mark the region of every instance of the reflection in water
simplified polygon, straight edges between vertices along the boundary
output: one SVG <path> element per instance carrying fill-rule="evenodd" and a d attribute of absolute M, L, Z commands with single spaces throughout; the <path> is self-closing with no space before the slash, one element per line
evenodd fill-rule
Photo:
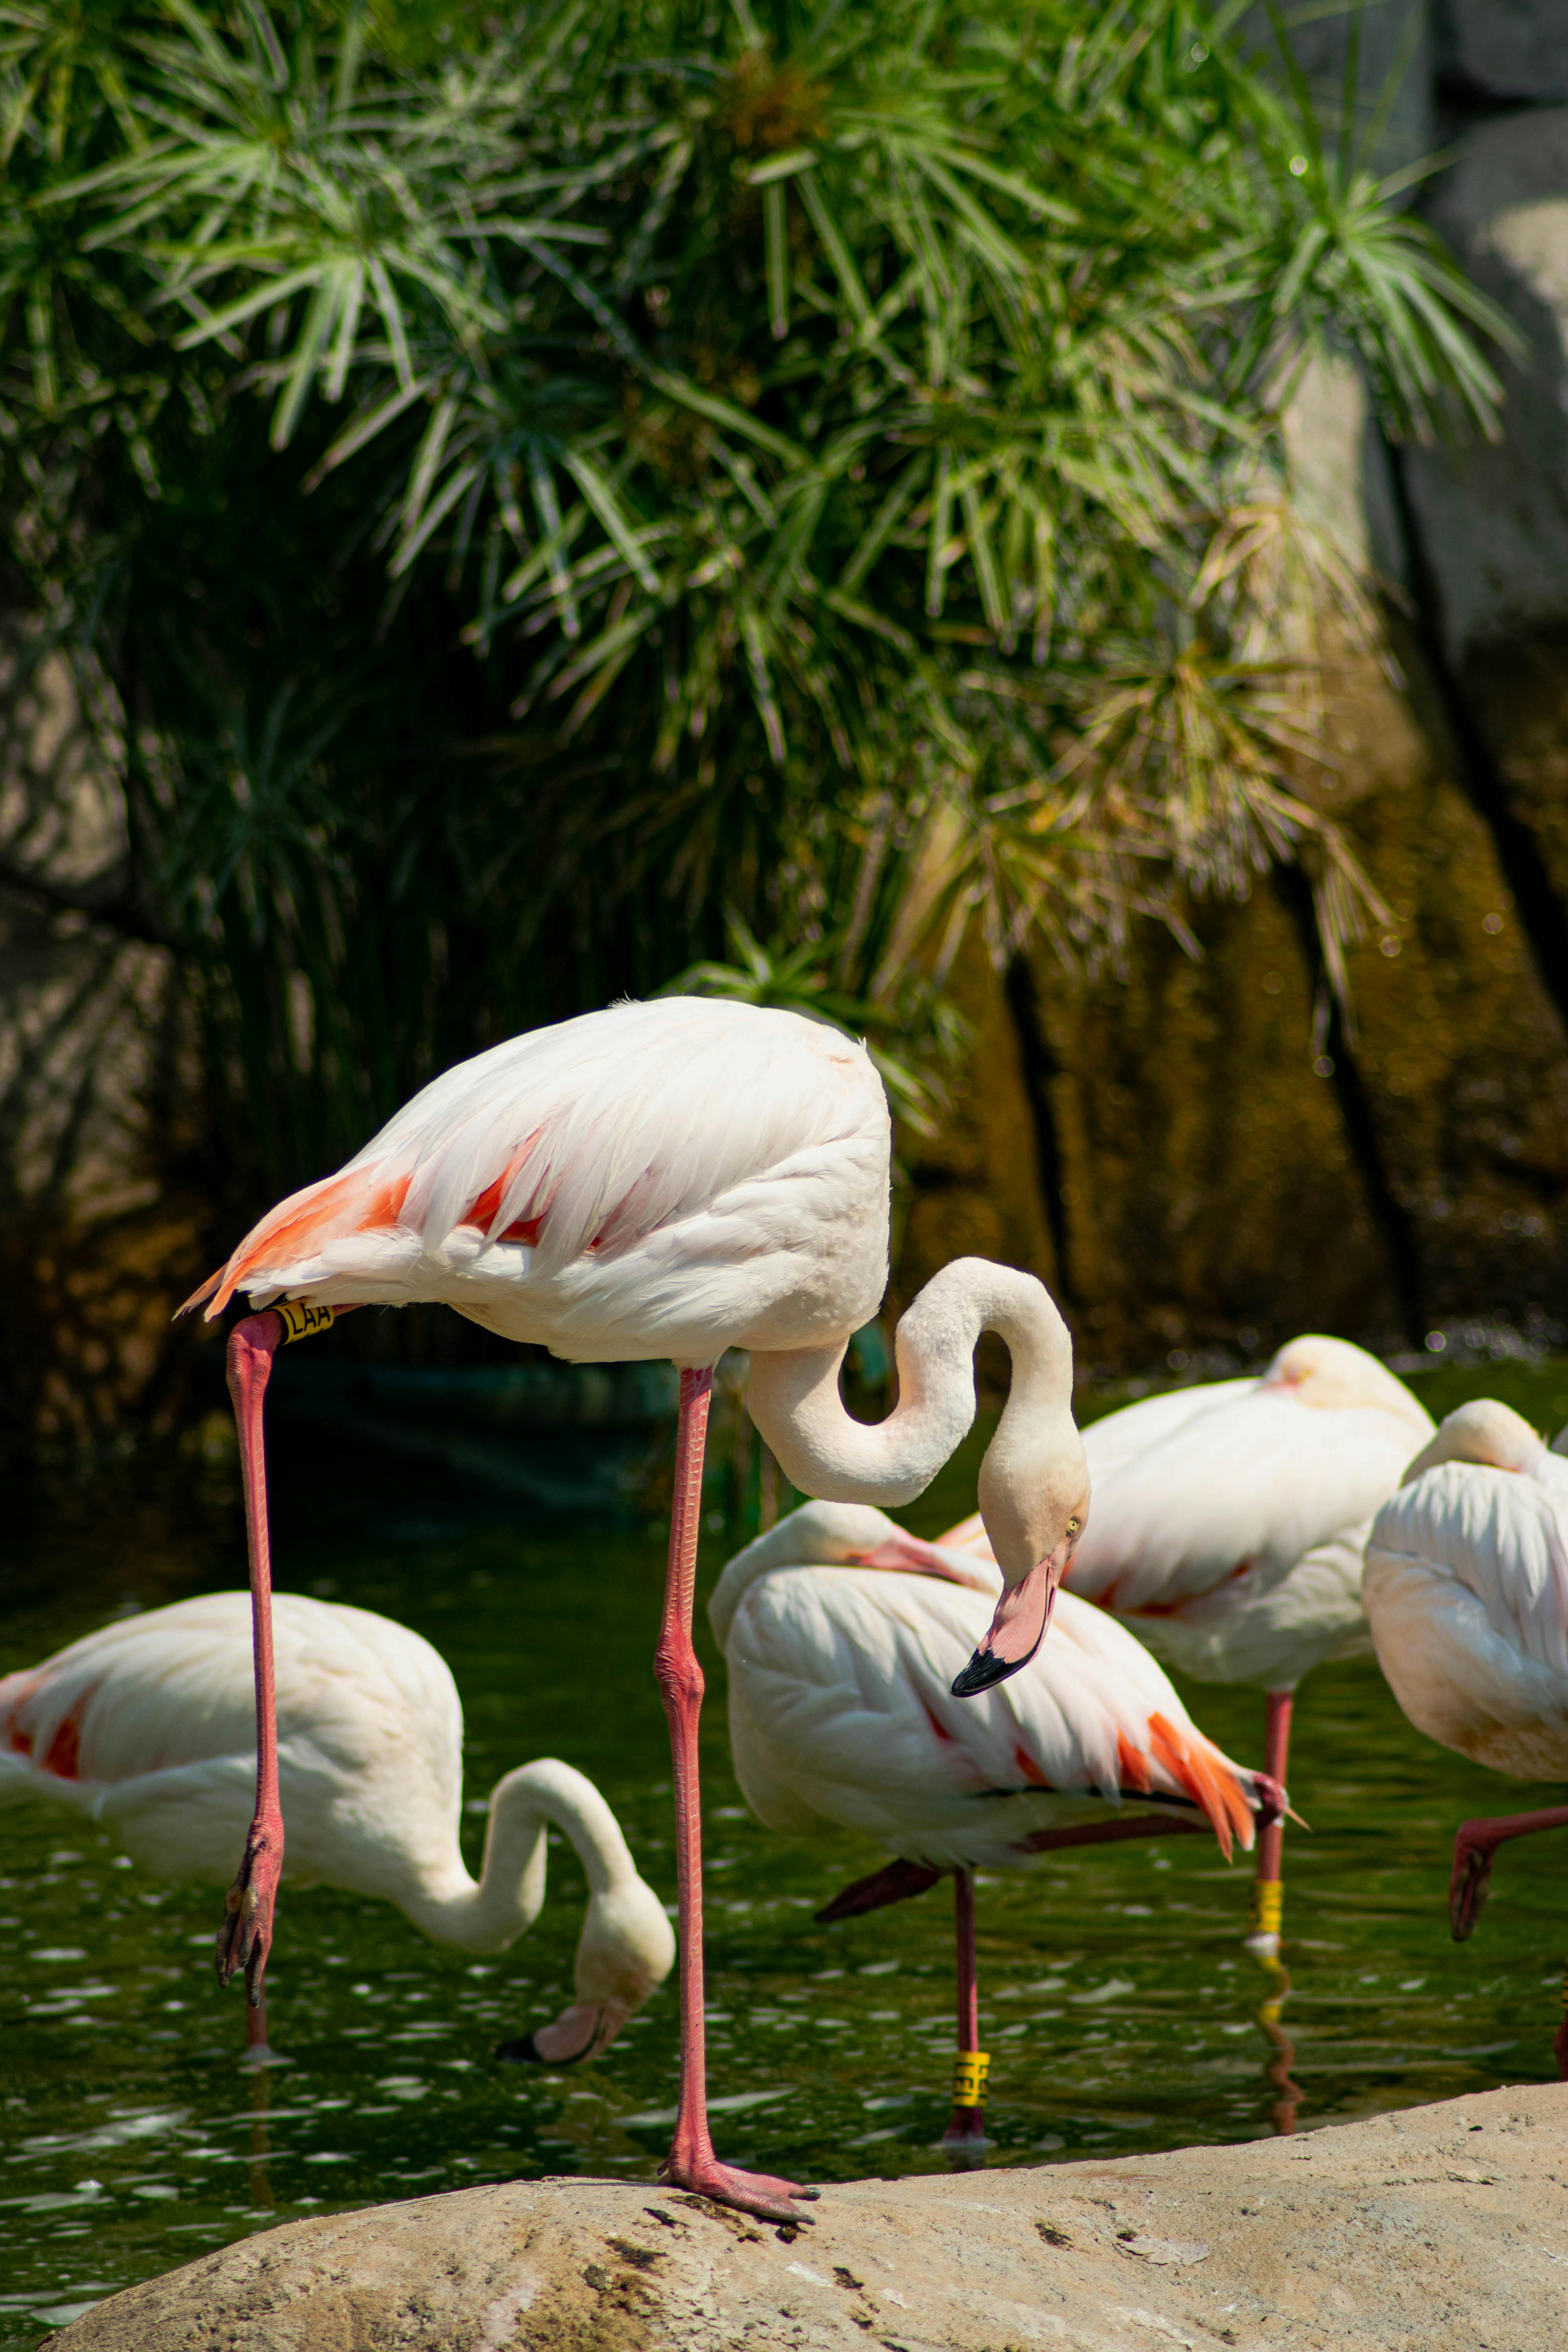
<path fill-rule="evenodd" d="M 269 2073 L 258 2067 L 250 2075 L 249 2168 L 250 2203 L 253 2209 L 273 2208 L 275 2201 L 268 2174 L 270 2083 Z"/>
<path fill-rule="evenodd" d="M 1283 2005 L 1291 1990 L 1289 1973 L 1276 1957 L 1262 1957 L 1260 1962 L 1269 1980 L 1269 1992 L 1256 2012 L 1257 2021 L 1273 2049 L 1265 2071 L 1267 2079 L 1279 2093 L 1271 2108 L 1270 2117 L 1278 2136 L 1295 2134 L 1297 2108 L 1303 2095 L 1300 2086 L 1294 2082 L 1289 2073 L 1296 2053 L 1280 2020 Z"/>

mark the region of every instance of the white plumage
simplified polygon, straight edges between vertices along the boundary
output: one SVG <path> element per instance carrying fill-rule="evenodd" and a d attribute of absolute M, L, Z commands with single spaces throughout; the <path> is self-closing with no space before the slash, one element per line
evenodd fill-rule
<path fill-rule="evenodd" d="M 1380 1664 L 1407 1717 L 1429 1738 L 1498 1769 L 1531 1780 L 1568 1779 L 1568 1466 L 1507 1406 L 1489 1401 L 1458 1409 L 1411 1465 L 1408 1481 L 1378 1513 L 1366 1548 L 1365 1605 Z"/>
<path fill-rule="evenodd" d="M 1360 1591 L 1362 1548 L 1371 1519 L 1434 1424 L 1415 1398 L 1371 1356 L 1342 1340 L 1303 1336 L 1281 1349 L 1261 1377 L 1198 1386 L 1144 1400 L 1093 1423 L 1082 1434 L 1093 1487 L 1090 1517 L 1068 1572 L 1069 1590 L 1130 1622 L 1155 1654 L 1195 1678 L 1289 1691 L 1314 1664 L 1368 1646 Z M 942 1539 L 983 1548 L 984 1532 L 969 1520 Z"/>
<path fill-rule="evenodd" d="M 1499 1770 L 1533 1780 L 1568 1778 L 1568 1465 L 1509 1407 L 1487 1399 L 1457 1409 L 1409 1465 L 1405 1484 L 1377 1514 L 1366 1548 L 1363 1597 L 1379 1662 L 1404 1712 L 1427 1737 Z M 1453 1937 L 1463 1941 L 1475 1928 L 1500 1845 L 1521 1836 L 1568 1827 L 1568 1808 L 1561 1805 L 1510 1816 L 1466 1821 L 1456 1832 L 1448 1901 Z M 1568 2081 L 1568 2012 L 1565 2008 L 1552 2042 L 1560 2076 Z"/>
<path fill-rule="evenodd" d="M 556 1824 L 572 1839 L 589 1877 L 590 1899 L 577 1956 L 578 2000 L 607 2013 L 576 2034 L 601 2046 L 669 1972 L 675 1940 L 662 1906 L 637 1873 L 614 1815 L 591 1782 L 567 1764 L 544 1759 L 507 1774 L 493 1791 L 482 1878 L 471 1879 L 459 1854 L 462 1714 L 453 1677 L 435 1649 L 412 1631 L 372 1612 L 294 1595 L 274 1596 L 280 1783 L 289 1823 L 286 1879 L 339 1886 L 389 1901 L 434 1940 L 478 1953 L 503 1950 L 534 1921 L 544 1899 L 546 1825 Z M 226 1882 L 251 1815 L 257 1765 L 247 1595 L 220 1591 L 110 1624 L 35 1667 L 0 1678 L 0 1801 L 37 1795 L 69 1806 L 113 1830 L 133 1857 L 161 1875 Z"/>
<path fill-rule="evenodd" d="M 493 1330 L 576 1360 L 668 1360 L 693 1366 L 713 1363 L 727 1347 L 806 1348 L 853 1329 L 876 1313 L 887 1276 L 889 1122 L 884 1090 L 864 1049 L 837 1031 L 776 1011 L 692 997 L 622 1004 L 513 1039 L 448 1071 L 416 1094 L 337 1176 L 306 1188 L 274 1208 L 227 1262 L 213 1312 L 240 1286 L 257 1305 L 279 1293 L 305 1291 L 319 1304 L 442 1300 Z"/>
<path fill-rule="evenodd" d="M 1048 1294 L 1029 1276 L 970 1259 L 942 1268 L 899 1322 L 899 1406 L 874 1428 L 847 1413 L 837 1379 L 849 1336 L 879 1307 L 887 1276 L 891 1135 L 887 1102 L 868 1055 L 838 1031 L 789 1013 L 731 1003 L 675 997 L 615 1008 L 518 1039 L 445 1075 L 401 1110 L 345 1169 L 271 1211 L 195 1297 L 216 1314 L 238 1288 L 261 1309 L 281 1297 L 320 1308 L 440 1300 L 497 1332 L 579 1360 L 672 1359 L 683 1370 L 665 1621 L 657 1662 L 671 1726 L 682 1938 L 682 2095 L 667 2179 L 778 2219 L 790 2215 L 793 2183 L 746 2175 L 716 2161 L 703 2106 L 697 1714 L 700 1685 L 689 1637 L 710 1369 L 729 1347 L 750 1350 L 747 1400 L 756 1424 L 795 1486 L 847 1502 L 905 1502 L 920 1493 L 970 1425 L 974 1412 L 973 1351 L 982 1329 L 999 1331 L 1013 1356 L 1013 1389 L 979 1475 L 979 1498 L 1005 1583 L 963 1683 L 977 1690 L 1017 1669 L 1045 1635 L 1054 1590 L 1081 1529 L 1088 1486 L 1071 1407 L 1071 1341 Z M 223 1976 L 243 1966 L 255 2000 L 264 1975 L 283 1821 L 271 1780 L 265 1696 L 267 1541 L 260 1399 L 287 1318 L 258 1313 L 230 1333 L 229 1378 L 240 1426 L 262 1697 L 256 1805 L 218 1959 Z"/>
<path fill-rule="evenodd" d="M 987 1621 L 1001 1580 L 995 1568 L 972 1554 L 914 1543 L 880 1513 L 866 1507 L 813 1504 L 795 1512 L 729 1563 L 710 1602 L 710 1620 L 728 1662 L 730 1725 L 737 1776 L 750 1804 L 768 1826 L 805 1832 L 829 1822 L 860 1831 L 894 1856 L 938 1869 L 1031 1866 L 1031 1835 L 1162 1809 L 1207 1818 L 1227 1855 L 1234 1837 L 1250 1848 L 1259 1793 L 1254 1775 L 1231 1763 L 1193 1724 L 1160 1665 L 1112 1619 L 1064 1591 L 1058 1596 L 1050 1638 L 1024 1670 L 975 1700 L 953 1701 L 948 1685 Z"/>

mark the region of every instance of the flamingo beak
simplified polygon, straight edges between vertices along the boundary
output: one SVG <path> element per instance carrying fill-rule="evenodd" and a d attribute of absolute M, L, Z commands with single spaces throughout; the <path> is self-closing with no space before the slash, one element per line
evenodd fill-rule
<path fill-rule="evenodd" d="M 1058 1588 L 1076 1545 L 1076 1537 L 1064 1537 L 1047 1559 L 1029 1570 L 1016 1584 L 1007 1587 L 998 1601 L 992 1624 L 969 1662 L 951 1685 L 952 1696 L 966 1697 L 977 1696 L 1002 1682 L 1028 1664 L 1037 1653 L 1048 1627 Z"/>

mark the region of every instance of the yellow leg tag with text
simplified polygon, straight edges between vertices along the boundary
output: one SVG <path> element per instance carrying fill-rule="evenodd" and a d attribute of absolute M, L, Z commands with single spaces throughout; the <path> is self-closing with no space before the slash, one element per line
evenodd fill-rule
<path fill-rule="evenodd" d="M 978 2052 L 959 2052 L 954 2060 L 953 2103 L 960 2106 L 977 2107 L 984 2105 L 989 2062 L 988 2053 Z"/>
<path fill-rule="evenodd" d="M 336 1318 L 337 1309 L 331 1306 L 318 1306 L 298 1300 L 275 1302 L 273 1309 L 283 1320 L 285 1341 L 293 1341 L 313 1336 L 331 1328 Z"/>
<path fill-rule="evenodd" d="M 1282 1881 L 1255 1881 L 1252 1901 L 1252 1933 L 1263 1935 L 1279 1935 L 1282 1916 Z"/>

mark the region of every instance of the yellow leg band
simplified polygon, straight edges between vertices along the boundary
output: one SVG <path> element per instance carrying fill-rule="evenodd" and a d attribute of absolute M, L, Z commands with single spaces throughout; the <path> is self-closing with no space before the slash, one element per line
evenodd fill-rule
<path fill-rule="evenodd" d="M 1254 1934 L 1277 1936 L 1280 1933 L 1282 1916 L 1282 1882 L 1279 1880 L 1255 1882 L 1252 1897 L 1251 1930 Z"/>
<path fill-rule="evenodd" d="M 275 1302 L 274 1308 L 283 1321 L 285 1342 L 298 1340 L 329 1329 L 335 1320 L 338 1309 L 331 1306 L 315 1306 L 301 1300 Z"/>
<path fill-rule="evenodd" d="M 956 2054 L 952 2094 L 955 2105 L 980 2107 L 985 2103 L 989 2059 L 988 2053 L 977 2052 L 961 2052 Z"/>

